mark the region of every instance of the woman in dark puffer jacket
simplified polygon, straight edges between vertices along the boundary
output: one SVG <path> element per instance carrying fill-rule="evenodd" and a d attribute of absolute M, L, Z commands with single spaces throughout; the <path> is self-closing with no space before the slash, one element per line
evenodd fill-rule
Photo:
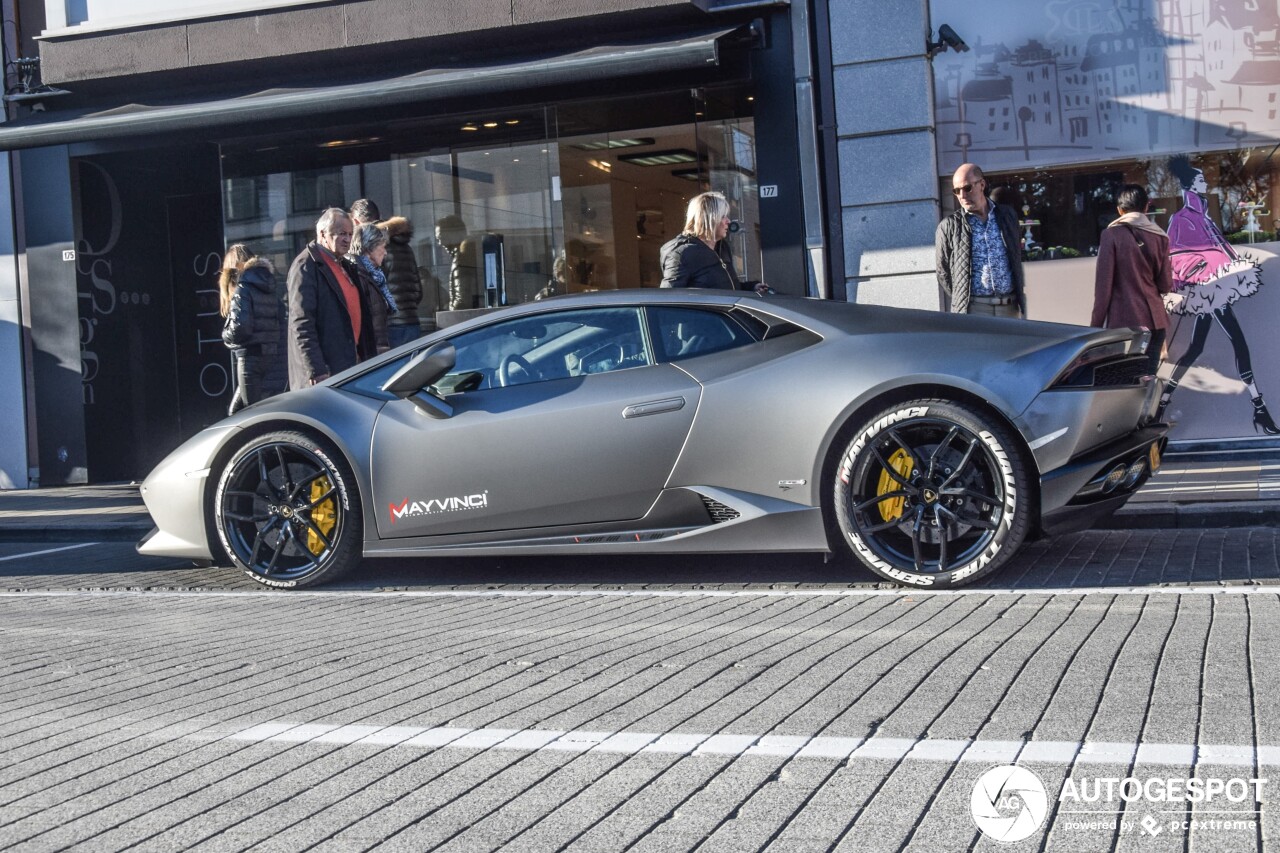
<path fill-rule="evenodd" d="M 741 289 L 742 285 L 735 272 L 732 255 L 726 240 L 729 228 L 729 204 L 724 195 L 718 192 L 707 192 L 694 197 L 689 203 L 683 233 L 662 246 L 660 253 L 663 275 L 661 287 L 685 287 L 731 289 Z"/>
<path fill-rule="evenodd" d="M 413 227 L 406 217 L 394 216 L 380 224 L 386 229 L 389 238 L 384 266 L 386 282 L 397 308 L 396 312 L 388 318 L 388 329 L 389 343 L 392 348 L 416 339 L 421 333 L 419 325 L 419 306 L 423 297 L 423 289 L 416 258 L 411 245 Z"/>
<path fill-rule="evenodd" d="M 249 258 L 241 268 L 227 314 L 222 335 L 223 341 L 233 351 L 237 377 L 237 388 L 229 408 L 230 415 L 247 405 L 286 391 L 288 384 L 287 361 L 287 315 L 283 301 L 277 289 L 273 267 L 266 258 Z"/>

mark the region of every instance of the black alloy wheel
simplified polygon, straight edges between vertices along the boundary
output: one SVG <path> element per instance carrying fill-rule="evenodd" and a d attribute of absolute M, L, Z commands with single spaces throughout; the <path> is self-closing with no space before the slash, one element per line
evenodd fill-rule
<path fill-rule="evenodd" d="M 992 418 L 964 404 L 939 400 L 916 400 L 880 412 L 856 432 L 837 463 L 834 487 L 835 513 L 844 540 L 857 560 L 880 576 L 905 584 L 942 588 L 963 585 L 995 571 L 1012 557 L 1030 530 L 1032 502 L 1027 467 L 1006 429 Z"/>
<path fill-rule="evenodd" d="M 363 524 L 352 472 L 338 453 L 330 451 L 308 435 L 296 432 L 277 432 L 257 437 L 238 450 L 224 469 L 219 480 L 215 500 L 215 520 L 220 541 L 235 564 L 256 581 L 272 587 L 298 588 L 335 580 L 359 563 Z"/>

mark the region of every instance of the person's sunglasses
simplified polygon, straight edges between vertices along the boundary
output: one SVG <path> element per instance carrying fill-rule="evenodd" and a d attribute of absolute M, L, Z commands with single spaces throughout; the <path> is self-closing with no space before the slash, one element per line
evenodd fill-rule
<path fill-rule="evenodd" d="M 968 194 L 977 184 L 965 184 L 959 187 L 953 187 L 952 191 L 954 195 L 959 196 L 963 194 Z"/>

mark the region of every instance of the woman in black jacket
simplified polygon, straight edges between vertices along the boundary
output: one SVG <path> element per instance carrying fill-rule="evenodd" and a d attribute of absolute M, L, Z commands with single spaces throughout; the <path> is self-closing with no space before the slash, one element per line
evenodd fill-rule
<path fill-rule="evenodd" d="M 689 203 L 683 233 L 662 246 L 660 255 L 663 272 L 662 287 L 687 287 L 729 289 L 742 289 L 742 284 L 736 274 L 731 253 L 726 239 L 730 223 L 728 201 L 721 192 L 707 192 L 694 197 Z"/>
<path fill-rule="evenodd" d="M 288 385 L 287 362 L 287 313 L 276 284 L 273 267 L 267 259 L 250 257 L 241 268 L 227 312 L 222 335 L 223 341 L 233 352 L 237 381 L 237 387 L 229 408 L 230 415 L 247 405 L 285 391 Z M 237 248 L 245 249 L 238 244 L 227 251 L 229 259 Z M 224 264 L 224 279 L 228 273 Z"/>

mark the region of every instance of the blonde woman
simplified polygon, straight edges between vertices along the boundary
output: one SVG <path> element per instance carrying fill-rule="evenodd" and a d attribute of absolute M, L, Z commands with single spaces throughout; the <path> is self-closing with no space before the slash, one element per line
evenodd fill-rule
<path fill-rule="evenodd" d="M 236 383 L 228 414 L 233 414 L 245 406 L 282 392 L 287 389 L 287 317 L 272 266 L 267 259 L 255 257 L 243 244 L 233 244 L 227 251 L 219 281 L 219 289 L 225 321 L 222 334 L 223 341 L 232 352 Z"/>
<path fill-rule="evenodd" d="M 660 255 L 663 272 L 662 287 L 681 288 L 690 287 L 739 290 L 743 286 L 736 274 L 731 253 L 726 238 L 730 227 L 729 204 L 723 193 L 711 191 L 695 196 L 688 204 L 684 230 L 680 235 L 662 246 Z"/>
<path fill-rule="evenodd" d="M 228 248 L 224 257 L 218 280 L 221 316 L 225 318 L 229 313 L 240 273 L 246 262 L 255 257 L 245 244 L 232 244 Z"/>

